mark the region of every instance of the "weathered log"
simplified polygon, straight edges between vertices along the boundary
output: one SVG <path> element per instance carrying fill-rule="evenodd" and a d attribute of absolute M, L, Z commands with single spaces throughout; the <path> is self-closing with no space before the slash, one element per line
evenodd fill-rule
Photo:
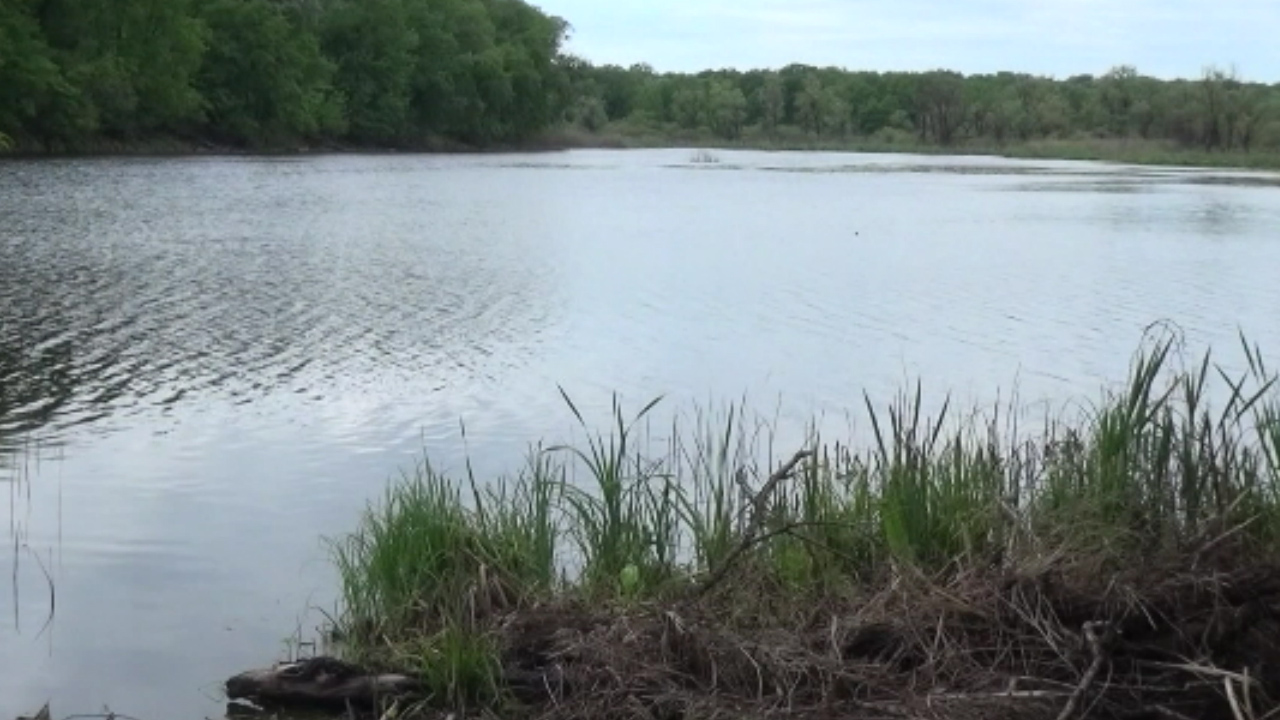
<path fill-rule="evenodd" d="M 245 700 L 264 706 L 289 707 L 307 706 L 341 708 L 348 706 L 373 707 L 381 700 L 396 698 L 415 694 L 421 689 L 414 679 L 403 675 L 370 673 L 356 666 L 329 657 L 319 657 L 295 662 L 278 664 L 270 668 L 253 670 L 239 674 L 226 681 L 225 688 L 228 700 Z"/>

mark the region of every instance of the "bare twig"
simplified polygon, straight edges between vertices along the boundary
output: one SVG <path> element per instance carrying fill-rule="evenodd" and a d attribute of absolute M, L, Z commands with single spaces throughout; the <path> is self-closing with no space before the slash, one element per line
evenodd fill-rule
<path fill-rule="evenodd" d="M 1224 678 L 1241 684 L 1247 687 L 1251 686 L 1253 682 L 1246 674 L 1239 673 L 1208 665 L 1192 663 L 1172 663 L 1153 661 L 1146 664 L 1155 667 L 1161 667 L 1178 670 L 1202 677 L 1211 678 Z"/>
<path fill-rule="evenodd" d="M 1244 704 L 1247 715 L 1251 718 L 1257 717 L 1253 704 L 1253 694 L 1251 691 L 1252 685 L 1249 668 L 1247 666 L 1243 672 L 1246 680 L 1243 685 L 1244 693 Z"/>
<path fill-rule="evenodd" d="M 1237 696 L 1235 689 L 1235 684 L 1230 677 L 1224 677 L 1223 680 L 1226 696 L 1230 705 L 1235 720 L 1254 720 L 1249 715 L 1245 713 Z"/>
<path fill-rule="evenodd" d="M 1104 640 L 1110 635 L 1112 630 L 1108 623 L 1088 622 L 1083 627 L 1086 640 L 1093 656 L 1093 660 L 1080 682 L 1059 714 L 1056 720 L 1069 720 L 1077 711 L 1083 697 L 1094 683 L 1106 660 L 1106 650 L 1104 646 Z"/>
<path fill-rule="evenodd" d="M 1194 720 L 1188 716 L 1162 705 L 1155 705 L 1150 708 L 1151 712 L 1162 717 L 1168 718 L 1170 720 Z"/>
<path fill-rule="evenodd" d="M 1193 571 L 1198 569 L 1200 563 L 1208 552 L 1225 541 L 1239 534 L 1253 524 L 1259 518 L 1255 516 L 1243 522 L 1218 536 L 1202 546 L 1195 552 L 1191 567 Z"/>
<path fill-rule="evenodd" d="M 694 594 L 695 598 L 704 596 L 725 578 L 736 560 L 756 543 L 756 537 L 765 518 L 768 499 L 779 484 L 793 476 L 796 468 L 800 462 L 813 455 L 813 451 L 803 450 L 796 453 L 790 460 L 771 475 L 751 500 L 752 515 L 744 530 L 741 541 L 729 554 L 721 564 L 698 588 Z"/>
<path fill-rule="evenodd" d="M 985 701 L 1009 699 L 1013 700 L 1024 699 L 1022 700 L 1070 697 L 1073 693 L 1063 691 L 1045 690 L 1008 690 L 1003 691 L 980 693 L 939 693 L 927 695 L 927 701 L 953 701 L 957 702 L 972 701 Z"/>

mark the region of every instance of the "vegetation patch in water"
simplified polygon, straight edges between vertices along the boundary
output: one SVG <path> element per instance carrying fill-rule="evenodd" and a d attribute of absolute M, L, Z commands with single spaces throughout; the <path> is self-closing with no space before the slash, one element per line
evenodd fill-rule
<path fill-rule="evenodd" d="M 717 155 L 706 150 L 698 150 L 691 155 L 690 162 L 694 164 L 719 164 L 721 161 Z"/>
<path fill-rule="evenodd" d="M 661 439 L 644 421 L 655 405 L 629 416 L 616 401 L 611 422 L 582 445 L 535 449 L 518 477 L 491 485 L 446 477 L 424 463 L 392 485 L 355 531 L 332 542 L 344 594 L 337 629 L 350 662 L 416 677 L 422 691 L 398 713 L 495 712 L 503 717 L 690 718 L 721 716 L 1035 718 L 1084 717 L 1261 718 L 1280 700 L 1280 648 L 1272 641 L 1280 627 L 1280 403 L 1273 375 L 1255 348 L 1243 342 L 1248 368 L 1233 374 L 1207 355 L 1187 364 L 1172 338 L 1147 344 L 1135 357 L 1128 381 L 1073 417 L 1050 418 L 1029 429 L 1011 407 L 958 415 L 949 402 L 929 417 L 919 385 L 883 409 L 864 396 L 867 433 L 862 445 L 830 441 L 814 432 L 797 454 L 773 459 L 765 430 L 736 407 L 718 416 L 703 413 Z M 589 423 L 565 397 L 584 429 Z"/>

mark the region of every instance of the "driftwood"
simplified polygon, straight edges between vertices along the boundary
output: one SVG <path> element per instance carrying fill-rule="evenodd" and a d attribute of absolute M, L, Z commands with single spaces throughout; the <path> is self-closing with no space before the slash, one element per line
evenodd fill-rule
<path fill-rule="evenodd" d="M 329 657 L 319 657 L 296 662 L 279 664 L 270 668 L 247 671 L 226 680 L 225 688 L 228 699 L 249 701 L 259 705 L 282 707 L 308 706 L 342 708 L 349 706 L 373 707 L 381 700 L 412 695 L 419 690 L 418 682 L 404 675 L 369 673 L 356 666 Z"/>

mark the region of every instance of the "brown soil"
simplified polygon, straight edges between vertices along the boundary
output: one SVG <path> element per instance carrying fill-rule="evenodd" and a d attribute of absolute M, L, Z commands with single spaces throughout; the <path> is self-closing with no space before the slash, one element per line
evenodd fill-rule
<path fill-rule="evenodd" d="M 723 718 L 1022 720 L 1093 718 L 1108 720 L 1257 720 L 1280 717 L 1280 562 L 1265 561 L 1244 547 L 1219 547 L 1164 562 L 1153 560 L 1116 569 L 1058 557 L 1033 568 L 957 571 L 942 580 L 904 571 L 865 586 L 877 589 L 843 595 L 816 588 L 807 599 L 777 587 L 746 586 L 747 571 L 729 576 L 709 594 L 693 599 L 623 606 L 564 601 L 498 611 L 482 619 L 499 641 L 510 705 L 498 714 L 483 712 L 474 717 L 552 720 L 707 720 Z M 467 713 L 429 711 L 425 717 L 460 718 Z M 401 717 L 424 717 L 414 709 Z"/>
<path fill-rule="evenodd" d="M 555 606 L 528 609 L 509 617 L 501 629 L 509 687 L 525 708 L 518 716 L 573 719 L 688 720 L 707 718 L 979 718 L 1020 720 L 1064 718 L 1259 720 L 1280 705 L 1280 564 L 1254 568 L 1141 568 L 1104 575 L 1051 569 L 1033 573 L 983 572 L 940 582 L 898 579 L 890 588 L 859 598 L 818 602 L 787 624 L 726 616 L 727 598 L 618 610 Z"/>

